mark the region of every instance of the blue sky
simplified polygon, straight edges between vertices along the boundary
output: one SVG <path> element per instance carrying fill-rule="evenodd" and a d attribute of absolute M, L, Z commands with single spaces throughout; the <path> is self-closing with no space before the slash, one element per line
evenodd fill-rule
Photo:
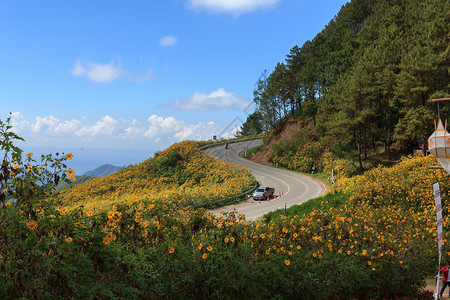
<path fill-rule="evenodd" d="M 283 61 L 291 48 L 313 38 L 338 12 L 347 1 L 341 0 L 220 0 L 94 1 L 68 1 L 0 0 L 0 117 L 3 121 L 12 111 L 15 130 L 26 139 L 25 147 L 43 147 L 127 149 L 152 151 L 161 150 L 175 142 L 186 139 L 211 139 L 212 135 L 229 136 L 254 109 L 251 105 L 254 85 L 263 70 L 272 71 L 277 62 Z"/>

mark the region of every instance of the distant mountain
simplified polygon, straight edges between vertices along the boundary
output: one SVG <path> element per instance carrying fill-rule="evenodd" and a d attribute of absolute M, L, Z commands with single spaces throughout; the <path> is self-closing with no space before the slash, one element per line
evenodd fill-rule
<path fill-rule="evenodd" d="M 111 174 L 117 171 L 122 168 L 122 167 L 110 165 L 111 164 L 105 164 L 93 170 L 85 172 L 83 175 L 77 175 L 75 176 L 76 180 L 77 181 L 68 183 L 64 181 L 60 182 L 59 183 L 56 187 L 54 191 L 55 192 L 59 192 L 70 187 L 74 185 L 83 183 L 87 181 L 89 181 L 97 177 L 103 177 Z"/>
<path fill-rule="evenodd" d="M 56 193 L 61 191 L 71 186 L 76 184 L 80 184 L 84 182 L 89 181 L 95 178 L 96 178 L 96 176 L 78 175 L 75 176 L 76 180 L 75 182 L 71 181 L 70 182 L 70 183 L 64 181 L 60 181 L 56 187 L 55 188 L 54 192 Z"/>
<path fill-rule="evenodd" d="M 100 177 L 106 176 L 115 172 L 123 168 L 123 167 L 116 166 L 108 164 L 106 164 L 96 168 L 93 170 L 85 172 L 83 175 L 89 176 L 93 176 Z"/>

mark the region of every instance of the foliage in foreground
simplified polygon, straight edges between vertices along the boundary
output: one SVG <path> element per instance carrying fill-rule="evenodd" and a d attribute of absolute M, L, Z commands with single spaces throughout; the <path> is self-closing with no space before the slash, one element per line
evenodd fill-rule
<path fill-rule="evenodd" d="M 181 299 L 218 297 L 223 298 L 301 298 L 319 299 L 342 298 L 385 298 L 417 295 L 423 280 L 435 266 L 434 224 L 431 211 L 423 214 L 386 207 L 376 209 L 367 204 L 342 203 L 335 207 L 322 199 L 301 215 L 273 218 L 270 223 L 246 221 L 243 215 L 231 213 L 222 218 L 215 218 L 203 210 L 180 211 L 171 202 L 133 201 L 115 206 L 109 211 L 97 214 L 87 213 L 80 209 L 69 211 L 51 206 L 37 213 L 37 220 L 30 220 L 20 205 L 7 205 L 0 209 L 0 280 L 6 284 L 0 289 L 0 298 L 97 298 L 130 299 L 167 298 Z"/>
<path fill-rule="evenodd" d="M 89 216 L 80 210 L 67 212 L 51 209 L 42 213 L 37 221 L 31 223 L 20 210 L 20 205 L 11 205 L 1 209 L 1 234 L 0 280 L 6 284 L 0 289 L 0 297 L 56 298 L 60 297 L 129 299 L 172 298 L 176 299 L 217 297 L 224 298 L 269 298 L 273 297 L 322 299 L 339 298 L 390 297 L 394 295 L 414 295 L 426 274 L 430 260 L 427 249 L 428 232 L 421 226 L 421 220 L 413 216 L 387 210 L 376 212 L 365 206 L 357 212 L 347 207 L 326 212 L 315 210 L 305 217 L 281 218 L 267 225 L 247 221 L 240 215 L 231 214 L 223 218 L 214 218 L 203 210 L 191 211 L 176 210 L 167 203 L 155 204 L 145 201 L 115 206 L 111 211 Z M 405 234 L 405 229 L 417 228 L 411 235 Z"/>
<path fill-rule="evenodd" d="M 372 256 L 371 266 L 386 269 L 385 261 L 387 254 L 395 258 L 397 263 L 401 264 L 406 274 L 393 275 L 406 280 L 410 279 L 411 272 L 419 275 L 415 284 L 420 284 L 420 277 L 424 278 L 435 273 L 438 267 L 438 258 L 436 220 L 434 205 L 434 194 L 432 186 L 433 182 L 439 182 L 443 207 L 443 223 L 444 227 L 443 246 L 444 251 L 442 265 L 448 264 L 450 260 L 450 251 L 447 246 L 450 239 L 449 213 L 450 179 L 448 174 L 442 170 L 429 170 L 429 166 L 437 165 L 436 159 L 432 156 L 421 158 L 405 158 L 397 165 L 391 168 L 380 166 L 371 170 L 360 176 L 338 180 L 333 188 L 333 192 L 325 196 L 313 199 L 302 205 L 289 208 L 286 212 L 279 210 L 266 215 L 266 223 L 271 224 L 277 224 L 284 219 L 292 219 L 297 215 L 304 219 L 327 211 L 331 214 L 328 225 L 338 221 L 346 221 L 347 234 L 342 234 L 342 229 L 336 227 L 331 231 L 330 236 L 336 236 L 341 240 L 342 252 L 346 252 L 349 256 L 357 252 Z M 366 243 L 370 251 L 358 248 L 361 243 Z M 367 237 L 370 232 L 375 233 L 375 238 Z M 390 276 L 395 273 L 387 272 Z"/>
<path fill-rule="evenodd" d="M 7 202 L 0 207 L 0 298 L 63 299 L 168 299 L 228 298 L 273 299 L 390 298 L 400 296 L 418 296 L 424 277 L 435 272 L 437 248 L 434 211 L 428 207 L 429 192 L 420 193 L 412 187 L 418 184 L 426 191 L 430 189 L 430 173 L 426 166 L 435 162 L 430 158 L 407 160 L 396 169 L 379 168 L 372 173 L 353 179 L 355 183 L 341 181 L 336 187 L 338 199 L 329 196 L 317 200 L 297 215 L 273 217 L 269 222 L 248 222 L 243 215 L 231 213 L 217 219 L 203 210 L 181 210 L 174 201 L 137 199 L 114 205 L 107 211 L 96 213 L 79 208 L 71 210 L 59 206 L 48 197 L 24 194 L 15 204 Z M 376 192 L 389 188 L 390 181 L 396 187 L 403 188 L 400 194 L 390 190 L 386 198 Z M 30 176 L 31 182 L 40 182 L 40 175 L 24 168 L 21 174 Z M 444 191 L 448 191 L 448 174 L 437 173 Z M 370 182 L 374 173 L 378 179 L 391 175 L 387 181 Z M 63 171 L 60 164 L 53 175 L 59 177 Z M 11 189 L 22 187 L 14 185 L 23 181 L 9 181 Z M 14 169 L 15 164 L 6 164 L 8 170 Z"/>

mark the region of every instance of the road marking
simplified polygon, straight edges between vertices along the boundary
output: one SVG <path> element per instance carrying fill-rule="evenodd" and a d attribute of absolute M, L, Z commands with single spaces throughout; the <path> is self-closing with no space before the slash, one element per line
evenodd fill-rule
<path fill-rule="evenodd" d="M 242 152 L 238 146 L 234 149 L 230 147 L 227 151 L 223 152 L 223 149 L 216 147 L 208 151 L 210 155 L 218 159 L 222 159 L 242 166 L 250 170 L 255 177 L 257 173 L 265 175 L 257 177 L 269 177 L 276 181 L 281 182 L 278 184 L 287 186 L 287 190 L 285 196 L 291 191 L 290 185 L 284 180 L 271 175 L 274 174 L 299 182 L 305 186 L 306 190 L 304 193 L 286 201 L 277 201 L 281 198 L 271 200 L 272 204 L 267 204 L 265 201 L 261 202 L 262 206 L 255 207 L 256 202 L 247 202 L 240 204 L 239 211 L 245 215 L 251 214 L 256 216 L 251 217 L 251 219 L 256 219 L 262 216 L 257 213 L 265 210 L 264 214 L 275 209 L 281 209 L 280 204 L 285 203 L 285 207 L 289 203 L 289 208 L 292 204 L 301 204 L 326 192 L 326 186 L 321 181 L 308 178 L 307 176 L 286 170 L 282 173 L 276 171 L 276 168 L 255 163 L 255 162 L 241 158 L 238 153 Z M 285 173 L 291 173 L 303 178 L 307 178 L 317 185 L 319 189 L 318 194 L 300 203 L 292 203 L 299 200 L 309 192 L 309 188 L 305 181 Z M 229 209 L 235 209 L 236 205 L 234 206 L 229 206 Z M 266 169 L 268 169 L 270 174 L 265 173 Z M 244 147 L 247 143 L 240 144 Z"/>
<path fill-rule="evenodd" d="M 306 188 L 306 190 L 304 193 L 297 197 L 290 200 L 284 201 L 284 203 L 289 203 L 299 199 L 309 192 L 308 186 L 307 186 L 305 182 L 289 175 L 276 172 L 273 172 L 276 174 L 285 176 L 300 182 L 304 184 Z M 253 210 L 250 212 L 258 212 L 262 210 L 266 210 L 268 208 L 274 207 L 279 205 L 281 204 L 277 201 L 278 202 L 273 202 L 272 201 L 273 205 L 265 205 L 259 209 Z M 271 177 L 276 178 L 276 177 L 271 176 Z M 282 179 L 277 178 L 280 180 Z"/>

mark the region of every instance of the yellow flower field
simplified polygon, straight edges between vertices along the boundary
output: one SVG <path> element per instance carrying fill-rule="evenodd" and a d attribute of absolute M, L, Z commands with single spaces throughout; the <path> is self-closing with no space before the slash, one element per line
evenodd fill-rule
<path fill-rule="evenodd" d="M 181 207 L 195 204 L 208 202 L 241 193 L 249 189 L 254 183 L 254 179 L 248 171 L 243 168 L 224 161 L 214 159 L 205 155 L 198 150 L 199 142 L 188 141 L 175 144 L 151 158 L 139 164 L 131 166 L 108 176 L 97 178 L 79 185 L 75 185 L 59 194 L 59 198 L 68 211 L 83 205 L 86 211 L 103 211 L 111 208 L 114 204 L 144 199 L 158 201 L 165 200 Z"/>

